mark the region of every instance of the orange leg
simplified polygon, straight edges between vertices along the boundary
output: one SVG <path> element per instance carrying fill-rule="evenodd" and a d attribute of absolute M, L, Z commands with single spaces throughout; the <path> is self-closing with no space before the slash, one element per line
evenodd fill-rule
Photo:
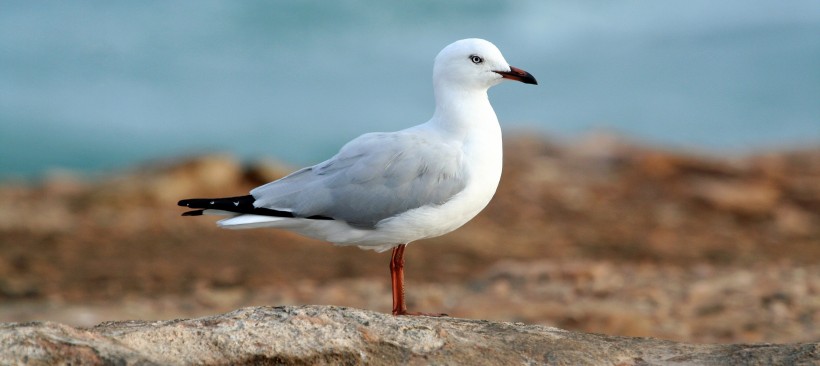
<path fill-rule="evenodd" d="M 401 244 L 393 249 L 390 262 L 393 302 L 393 315 L 413 315 L 436 316 L 445 316 L 448 314 L 432 313 L 408 312 L 405 300 L 404 281 L 404 259 L 403 257 L 406 244 Z"/>

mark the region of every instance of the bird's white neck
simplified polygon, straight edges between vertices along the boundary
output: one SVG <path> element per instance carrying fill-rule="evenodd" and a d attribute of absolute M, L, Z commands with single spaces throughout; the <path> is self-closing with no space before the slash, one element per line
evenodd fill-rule
<path fill-rule="evenodd" d="M 498 121 L 487 95 L 487 89 L 463 89 L 447 88 L 436 85 L 434 91 L 436 107 L 431 123 L 446 131 L 458 136 L 465 136 L 471 131 L 491 130 L 498 129 Z"/>

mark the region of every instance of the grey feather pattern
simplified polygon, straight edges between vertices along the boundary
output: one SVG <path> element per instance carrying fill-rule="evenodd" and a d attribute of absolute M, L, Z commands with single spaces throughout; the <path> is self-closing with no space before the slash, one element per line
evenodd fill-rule
<path fill-rule="evenodd" d="M 290 211 L 300 217 L 320 215 L 342 220 L 355 227 L 372 228 L 380 221 L 408 210 L 428 205 L 441 205 L 465 188 L 467 179 L 462 160 L 462 153 L 459 147 L 442 143 L 437 137 L 415 131 L 406 130 L 392 133 L 371 133 L 363 135 L 345 145 L 336 156 L 322 163 L 295 172 L 281 179 L 254 189 L 250 192 L 256 199 L 255 206 Z"/>

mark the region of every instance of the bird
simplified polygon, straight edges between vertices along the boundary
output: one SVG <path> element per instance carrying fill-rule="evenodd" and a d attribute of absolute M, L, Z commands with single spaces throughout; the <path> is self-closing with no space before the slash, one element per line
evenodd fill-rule
<path fill-rule="evenodd" d="M 404 287 L 404 251 L 409 243 L 446 234 L 464 225 L 487 206 L 496 191 L 502 173 L 502 135 L 500 126 L 487 94 L 489 88 L 507 80 L 537 85 L 534 75 L 508 64 L 496 45 L 483 39 L 472 38 L 459 40 L 443 48 L 434 59 L 433 71 L 434 113 L 427 122 L 394 132 L 373 132 L 364 134 L 343 145 L 337 154 L 318 164 L 300 169 L 282 178 L 252 189 L 248 195 L 231 197 L 182 199 L 177 204 L 191 209 L 182 216 L 197 216 L 205 214 L 229 215 L 216 223 L 221 227 L 229 229 L 271 228 L 288 230 L 308 237 L 341 245 L 352 245 L 381 252 L 392 249 L 390 267 L 393 301 L 392 314 L 442 316 L 447 314 L 412 312 L 407 310 Z"/>

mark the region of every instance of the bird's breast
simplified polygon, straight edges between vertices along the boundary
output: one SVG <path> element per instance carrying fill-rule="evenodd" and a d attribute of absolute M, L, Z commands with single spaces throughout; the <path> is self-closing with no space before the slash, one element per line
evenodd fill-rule
<path fill-rule="evenodd" d="M 439 236 L 450 232 L 462 226 L 476 216 L 480 211 L 486 207 L 494 195 L 500 179 L 502 167 L 502 148 L 500 127 L 496 129 L 482 129 L 481 133 L 474 136 L 469 136 L 463 141 L 462 150 L 464 155 L 462 161 L 468 180 L 464 189 L 442 204 L 425 206 L 414 209 L 392 218 L 385 220 L 377 225 L 377 231 L 390 232 L 401 238 L 400 244 L 417 240 Z"/>

